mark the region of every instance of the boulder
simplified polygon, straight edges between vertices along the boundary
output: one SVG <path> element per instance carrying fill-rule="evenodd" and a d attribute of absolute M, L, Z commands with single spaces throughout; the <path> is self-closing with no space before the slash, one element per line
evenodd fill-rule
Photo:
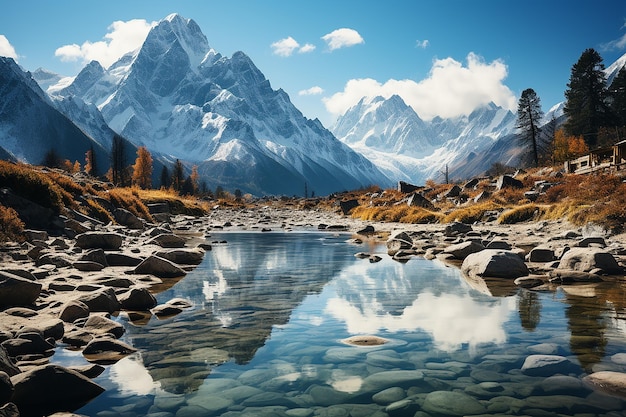
<path fill-rule="evenodd" d="M 584 383 L 594 388 L 612 395 L 618 396 L 626 399 L 626 373 L 611 371 L 599 371 L 586 376 L 582 379 Z"/>
<path fill-rule="evenodd" d="M 550 282 L 562 283 L 589 282 L 602 282 L 602 277 L 596 274 L 587 272 L 571 270 L 572 269 L 557 269 L 559 268 L 549 271 Z"/>
<path fill-rule="evenodd" d="M 39 296 L 42 288 L 41 284 L 21 277 L 17 275 L 6 272 L 0 271 L 0 308 L 4 308 L 8 307 L 32 305 Z"/>
<path fill-rule="evenodd" d="M 473 178 L 464 184 L 462 188 L 465 190 L 469 190 L 473 189 L 478 185 L 479 181 L 477 178 Z"/>
<path fill-rule="evenodd" d="M 125 209 L 121 208 L 117 208 L 114 212 L 114 217 L 117 223 L 121 225 L 125 226 L 131 229 L 144 229 L 144 224 L 141 219 L 140 219 L 135 215 L 129 211 Z"/>
<path fill-rule="evenodd" d="M 435 208 L 431 201 L 426 198 L 422 194 L 415 192 L 408 197 L 407 202 L 408 207 L 420 207 L 431 210 Z"/>
<path fill-rule="evenodd" d="M 91 312 L 105 312 L 112 313 L 120 310 L 120 303 L 113 288 L 107 287 L 99 289 L 80 297 L 78 300 L 88 306 Z"/>
<path fill-rule="evenodd" d="M 89 308 L 86 304 L 78 300 L 73 300 L 68 302 L 62 307 L 59 318 L 63 321 L 69 323 L 73 323 L 75 320 L 88 317 L 90 313 Z"/>
<path fill-rule="evenodd" d="M 97 262 L 89 261 L 77 261 L 72 264 L 73 267 L 79 271 L 84 272 L 90 272 L 99 271 L 103 269 L 104 269 L 104 265 L 101 264 Z"/>
<path fill-rule="evenodd" d="M 108 266 L 107 257 L 105 251 L 99 248 L 97 249 L 93 249 L 87 251 L 79 257 L 78 261 L 89 261 L 98 263 L 104 267 Z"/>
<path fill-rule="evenodd" d="M 16 375 L 11 378 L 14 388 L 12 400 L 17 406 L 22 415 L 48 415 L 60 410 L 72 410 L 77 408 L 104 392 L 104 388 L 77 372 L 59 365 L 47 364 L 48 365 L 37 366 L 23 373 Z"/>
<path fill-rule="evenodd" d="M 624 270 L 617 262 L 613 255 L 603 249 L 595 248 L 584 248 L 574 247 L 565 253 L 559 263 L 558 269 L 568 269 L 585 272 L 589 272 L 595 269 L 600 269 L 605 273 L 611 275 L 620 275 L 624 274 Z"/>
<path fill-rule="evenodd" d="M 196 265 L 201 263 L 204 257 L 205 251 L 199 248 L 194 248 L 192 249 L 181 249 L 165 250 L 156 252 L 154 256 L 157 256 L 175 263 L 181 265 Z"/>
<path fill-rule="evenodd" d="M 147 288 L 134 288 L 118 296 L 118 298 L 124 310 L 139 311 L 147 311 L 156 306 L 157 304 L 157 300 Z"/>
<path fill-rule="evenodd" d="M 9 356 L 14 357 L 23 355 L 40 354 L 50 351 L 55 347 L 54 345 L 45 340 L 41 334 L 37 332 L 26 332 L 18 337 L 4 341 L 2 345 L 6 350 Z"/>
<path fill-rule="evenodd" d="M 402 193 L 406 194 L 423 189 L 424 187 L 411 184 L 404 181 L 399 181 L 398 184 L 398 188 L 396 189 Z"/>
<path fill-rule="evenodd" d="M 148 244 L 152 244 L 160 246 L 166 248 L 182 248 L 185 244 L 185 240 L 181 237 L 171 233 L 163 233 L 154 237 L 146 242 Z"/>
<path fill-rule="evenodd" d="M 13 394 L 13 385 L 11 381 L 10 376 L 6 373 L 0 370 L 0 404 L 5 404 L 10 401 Z M 2 415 L 0 412 L 0 416 Z"/>
<path fill-rule="evenodd" d="M 0 344 L 0 372 L 3 372 L 11 376 L 17 375 L 22 371 L 17 367 L 8 354 L 5 348 Z"/>
<path fill-rule="evenodd" d="M 20 413 L 19 410 L 15 404 L 11 402 L 4 404 L 0 409 L 0 416 L 3 417 L 20 417 Z"/>
<path fill-rule="evenodd" d="M 129 255 L 123 253 L 111 252 L 107 252 L 106 255 L 106 261 L 108 266 L 124 266 L 133 267 L 138 265 L 142 262 L 141 258 Z"/>
<path fill-rule="evenodd" d="M 556 260 L 554 250 L 548 248 L 536 247 L 531 250 L 527 256 L 527 260 L 530 262 L 544 263 Z"/>
<path fill-rule="evenodd" d="M 134 270 L 134 274 L 149 274 L 161 278 L 167 278 L 180 277 L 186 275 L 186 272 L 172 262 L 166 259 L 153 255 L 152 255 L 140 263 Z"/>
<path fill-rule="evenodd" d="M 482 251 L 470 254 L 465 258 L 461 267 L 461 271 L 468 276 L 474 276 L 500 278 L 508 278 L 513 279 L 528 275 L 529 271 L 526 265 L 519 255 L 511 251 L 488 249 Z"/>
<path fill-rule="evenodd" d="M 86 232 L 76 236 L 76 246 L 77 246 L 83 249 L 88 249 L 99 248 L 105 250 L 118 250 L 121 246 L 123 242 L 123 236 L 117 233 L 105 232 Z"/>
<path fill-rule="evenodd" d="M 504 188 L 510 187 L 513 188 L 523 188 L 524 186 L 522 182 L 508 175 L 503 175 L 498 178 L 498 179 L 496 183 L 496 188 L 498 191 Z"/>
<path fill-rule="evenodd" d="M 86 321 L 83 327 L 83 329 L 95 335 L 111 335 L 117 338 L 121 337 L 124 334 L 125 330 L 122 324 L 102 316 L 96 315 L 91 315 Z"/>
<path fill-rule="evenodd" d="M 359 202 L 355 199 L 351 199 L 351 200 L 340 201 L 339 205 L 344 215 L 348 215 L 351 210 L 359 206 Z"/>
<path fill-rule="evenodd" d="M 356 232 L 357 234 L 367 236 L 375 233 L 375 229 L 373 226 L 369 225 L 364 228 Z"/>
<path fill-rule="evenodd" d="M 452 237 L 467 233 L 473 230 L 471 226 L 463 223 L 458 222 L 454 222 L 448 225 L 447 225 L 444 231 L 444 235 L 448 237 Z"/>
<path fill-rule="evenodd" d="M 444 193 L 443 196 L 446 198 L 452 198 L 460 196 L 462 189 L 458 185 L 454 185 L 454 186 Z"/>
<path fill-rule="evenodd" d="M 137 351 L 136 349 L 129 345 L 118 340 L 107 338 L 95 338 L 88 343 L 84 348 L 82 353 L 89 362 L 100 364 L 111 364 L 116 362 L 128 355 Z"/>
<path fill-rule="evenodd" d="M 386 243 L 387 251 L 390 256 L 393 256 L 401 250 L 410 249 L 413 245 L 413 239 L 405 232 L 400 232 L 389 238 Z"/>
<path fill-rule="evenodd" d="M 469 255 L 473 253 L 479 252 L 485 249 L 483 245 L 475 241 L 468 241 L 449 246 L 444 249 L 444 253 L 451 254 L 455 258 L 459 260 L 463 260 Z"/>
<path fill-rule="evenodd" d="M 565 357 L 557 355 L 534 354 L 527 357 L 524 362 L 521 369 L 524 374 L 531 376 L 537 376 L 548 377 L 557 374 L 567 374 L 571 372 L 580 370 L 575 364 Z"/>

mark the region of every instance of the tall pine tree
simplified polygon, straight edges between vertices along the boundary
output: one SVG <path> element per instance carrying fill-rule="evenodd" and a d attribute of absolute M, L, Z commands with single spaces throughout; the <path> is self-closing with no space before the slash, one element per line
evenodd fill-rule
<path fill-rule="evenodd" d="M 518 103 L 517 118 L 517 122 L 516 126 L 519 131 L 519 138 L 523 146 L 529 148 L 529 153 L 532 159 L 533 166 L 537 167 L 539 164 L 539 158 L 540 146 L 539 142 L 540 136 L 540 124 L 543 117 L 543 113 L 541 108 L 540 99 L 536 93 L 531 87 L 523 91 Z"/>
<path fill-rule="evenodd" d="M 590 149 L 596 149 L 598 132 L 601 127 L 611 125 L 610 111 L 607 104 L 607 91 L 603 60 L 601 56 L 592 47 L 583 52 L 577 63 L 573 65 L 570 78 L 565 95 L 566 99 L 564 112 L 567 117 L 564 127 L 568 136 L 582 136 Z"/>
<path fill-rule="evenodd" d="M 610 106 L 615 118 L 616 125 L 621 127 L 626 126 L 626 67 L 624 65 L 613 80 L 609 88 L 610 100 Z"/>

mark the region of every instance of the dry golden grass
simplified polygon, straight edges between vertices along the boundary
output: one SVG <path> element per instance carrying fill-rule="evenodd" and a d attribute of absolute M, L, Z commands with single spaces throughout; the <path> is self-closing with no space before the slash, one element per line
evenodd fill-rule
<path fill-rule="evenodd" d="M 167 202 L 170 208 L 170 212 L 173 214 L 184 214 L 198 216 L 206 215 L 209 211 L 209 207 L 208 203 L 197 199 L 196 197 L 190 196 L 181 196 L 171 189 L 145 190 L 135 188 L 134 190 L 139 199 L 146 204 L 159 203 Z"/>
<path fill-rule="evenodd" d="M 384 222 L 396 222 L 416 224 L 436 223 L 441 221 L 443 214 L 435 212 L 419 207 L 410 207 L 406 204 L 400 204 L 392 206 L 359 206 L 352 210 L 351 216 L 362 220 Z"/>
<path fill-rule="evenodd" d="M 533 204 L 525 204 L 505 211 L 500 215 L 498 219 L 498 223 L 503 224 L 512 224 L 525 222 L 533 220 L 537 220 L 541 218 L 545 211 L 544 207 Z"/>
<path fill-rule="evenodd" d="M 488 201 L 478 203 L 454 209 L 447 214 L 443 219 L 443 223 L 460 222 L 470 224 L 481 220 L 487 212 L 501 209 L 501 206 L 496 202 L 488 200 Z"/>
<path fill-rule="evenodd" d="M 153 221 L 152 217 L 147 207 L 139 197 L 139 189 L 135 188 L 115 188 L 110 190 L 98 193 L 98 195 L 102 198 L 109 200 L 114 206 L 126 209 L 135 215 L 148 221 Z"/>
<path fill-rule="evenodd" d="M 44 207 L 52 209 L 56 214 L 60 214 L 63 209 L 65 201 L 72 200 L 71 195 L 49 179 L 45 174 L 35 169 L 29 165 L 21 164 L 16 164 L 9 162 L 0 160 L 0 184 L 11 189 L 15 193 L 24 198 L 32 201 Z"/>
<path fill-rule="evenodd" d="M 0 205 L 0 241 L 24 241 L 22 234 L 24 229 L 24 224 L 14 209 Z"/>

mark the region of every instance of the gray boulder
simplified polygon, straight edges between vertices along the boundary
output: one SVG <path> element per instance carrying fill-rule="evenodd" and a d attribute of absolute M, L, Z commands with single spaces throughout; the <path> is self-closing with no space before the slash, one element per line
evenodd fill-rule
<path fill-rule="evenodd" d="M 548 248 L 536 247 L 531 250 L 527 256 L 527 260 L 530 262 L 544 263 L 554 261 L 555 259 L 555 255 L 554 250 Z"/>
<path fill-rule="evenodd" d="M 444 249 L 444 253 L 451 254 L 455 258 L 459 260 L 463 260 L 470 254 L 479 252 L 485 249 L 483 245 L 475 241 L 468 241 L 449 246 Z"/>
<path fill-rule="evenodd" d="M 118 297 L 122 307 L 124 310 L 139 311 L 147 311 L 156 306 L 157 304 L 157 300 L 147 288 L 134 288 L 122 294 Z"/>
<path fill-rule="evenodd" d="M 464 260 L 460 271 L 469 276 L 473 276 L 516 279 L 515 278 L 528 275 L 529 271 L 526 265 L 519 255 L 511 251 L 488 249 L 468 255 Z"/>
<path fill-rule="evenodd" d="M 407 202 L 408 207 L 421 207 L 430 210 L 434 209 L 434 206 L 431 201 L 426 198 L 422 194 L 415 192 L 408 197 Z"/>
<path fill-rule="evenodd" d="M 467 233 L 473 230 L 471 226 L 463 223 L 458 222 L 454 222 L 448 225 L 447 225 L 444 231 L 444 235 L 448 237 L 452 237 Z"/>
<path fill-rule="evenodd" d="M 113 364 L 126 356 L 137 351 L 136 349 L 129 345 L 120 341 L 107 338 L 95 338 L 88 343 L 84 348 L 82 353 L 89 362 L 100 364 Z"/>
<path fill-rule="evenodd" d="M 413 239 L 405 232 L 400 232 L 389 238 L 386 243 L 387 251 L 390 256 L 393 256 L 401 250 L 410 249 L 413 245 Z"/>
<path fill-rule="evenodd" d="M 186 272 L 172 262 L 166 259 L 153 255 L 152 255 L 140 263 L 134 270 L 134 274 L 149 274 L 161 278 L 167 278 L 180 277 L 186 275 Z"/>
<path fill-rule="evenodd" d="M 108 266 L 126 266 L 131 267 L 136 266 L 140 264 L 142 260 L 141 258 L 126 254 L 122 253 L 112 252 L 108 252 L 106 255 L 106 261 Z"/>
<path fill-rule="evenodd" d="M 351 200 L 340 201 L 340 207 L 344 215 L 348 215 L 351 210 L 359 206 L 359 202 L 355 199 L 351 199 Z"/>
<path fill-rule="evenodd" d="M 146 242 L 148 244 L 154 244 L 166 248 L 182 248 L 185 244 L 185 240 L 181 237 L 171 233 L 163 233 L 154 237 Z"/>
<path fill-rule="evenodd" d="M 75 409 L 104 392 L 104 388 L 77 372 L 58 365 L 49 364 L 37 366 L 23 373 L 16 375 L 11 378 L 14 388 L 12 400 L 17 406 L 22 415 L 48 415 L 58 411 Z"/>
<path fill-rule="evenodd" d="M 9 356 L 5 348 L 0 344 L 0 372 L 4 372 L 10 376 L 13 376 L 18 374 L 22 371 L 18 368 Z"/>
<path fill-rule="evenodd" d="M 8 307 L 32 305 L 39 295 L 42 288 L 41 284 L 21 277 L 17 275 L 6 272 L 0 271 L 0 308 L 4 308 Z"/>
<path fill-rule="evenodd" d="M 521 369 L 524 374 L 531 376 L 539 376 L 548 377 L 557 374 L 567 374 L 571 372 L 580 370 L 575 364 L 565 357 L 557 355 L 551 355 L 538 354 L 534 355 L 531 355 L 526 358 Z"/>
<path fill-rule="evenodd" d="M 611 371 L 599 371 L 586 376 L 582 379 L 584 383 L 594 388 L 612 395 L 616 395 L 623 398 L 626 398 L 626 373 Z"/>
<path fill-rule="evenodd" d="M 496 188 L 498 191 L 504 188 L 510 187 L 513 188 L 523 188 L 524 186 L 522 182 L 508 175 L 503 175 L 498 178 L 498 179 L 496 183 Z"/>
<path fill-rule="evenodd" d="M 125 226 L 131 229 L 144 229 L 144 223 L 135 215 L 129 211 L 125 209 L 121 208 L 117 208 L 114 212 L 114 217 L 117 223 L 121 225 Z"/>
<path fill-rule="evenodd" d="M 106 254 L 103 249 L 93 249 L 87 251 L 79 257 L 78 261 L 89 261 L 98 263 L 104 267 L 108 266 Z"/>
<path fill-rule="evenodd" d="M 624 274 L 624 270 L 617 262 L 613 255 L 603 249 L 595 248 L 583 248 L 575 247 L 566 252 L 559 263 L 558 269 L 569 269 L 577 271 L 588 272 L 596 269 L 600 269 L 605 273 L 611 275 L 620 275 Z"/>
<path fill-rule="evenodd" d="M 5 404 L 10 401 L 13 394 L 13 385 L 11 381 L 10 376 L 6 373 L 0 370 L 0 404 Z"/>
<path fill-rule="evenodd" d="M 123 236 L 117 233 L 105 232 L 86 232 L 76 236 L 76 246 L 77 246 L 83 249 L 88 249 L 99 248 L 105 250 L 118 250 L 121 246 L 123 242 Z"/>
<path fill-rule="evenodd" d="M 195 248 L 191 249 L 176 249 L 159 251 L 154 254 L 157 256 L 163 258 L 180 265 L 196 265 L 201 263 L 204 257 L 205 251 L 200 248 Z"/>
<path fill-rule="evenodd" d="M 113 288 L 106 287 L 104 288 L 98 289 L 79 298 L 78 300 L 86 304 L 91 312 L 105 312 L 112 313 L 120 310 L 120 303 Z"/>
<path fill-rule="evenodd" d="M 102 316 L 96 315 L 91 315 L 86 321 L 83 327 L 85 331 L 86 330 L 95 335 L 111 335 L 117 338 L 121 337 L 124 334 L 125 330 L 122 324 Z"/>
<path fill-rule="evenodd" d="M 69 323 L 73 323 L 75 320 L 88 317 L 90 312 L 88 306 L 84 303 L 78 300 L 73 300 L 68 302 L 62 307 L 59 318 L 63 321 Z"/>

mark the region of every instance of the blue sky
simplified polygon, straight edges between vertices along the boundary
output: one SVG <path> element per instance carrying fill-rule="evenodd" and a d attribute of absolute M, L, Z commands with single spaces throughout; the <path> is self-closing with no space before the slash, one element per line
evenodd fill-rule
<path fill-rule="evenodd" d="M 295 105 L 309 118 L 319 118 L 327 127 L 342 112 L 364 95 L 399 94 L 425 119 L 466 114 L 476 107 L 491 101 L 514 110 L 522 90 L 532 87 L 540 97 L 544 111 L 561 101 L 574 64 L 586 48 L 596 48 L 607 67 L 626 52 L 626 0 L 527 1 L 523 2 L 494 1 L 336 0 L 296 1 L 273 0 L 171 1 L 160 0 L 54 1 L 4 1 L 0 15 L 0 55 L 13 55 L 27 71 L 42 67 L 64 75 L 75 75 L 88 59 L 99 56 L 104 60 L 114 58 L 126 44 L 140 43 L 149 25 L 174 12 L 196 21 L 215 50 L 228 57 L 238 50 L 245 52 L 270 81 L 273 88 L 286 90 Z"/>

